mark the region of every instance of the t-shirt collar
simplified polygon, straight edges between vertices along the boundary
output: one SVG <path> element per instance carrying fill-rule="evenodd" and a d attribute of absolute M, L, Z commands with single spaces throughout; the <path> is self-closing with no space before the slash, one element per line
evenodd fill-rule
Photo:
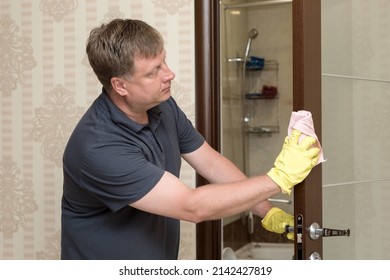
<path fill-rule="evenodd" d="M 122 111 L 112 102 L 104 88 L 103 89 L 101 95 L 101 100 L 107 107 L 110 112 L 110 115 L 113 122 L 124 125 L 136 133 L 143 129 L 145 126 L 149 126 L 154 132 L 159 124 L 161 119 L 162 111 L 159 105 L 157 105 L 149 110 L 148 109 L 149 124 L 145 125 L 139 124 L 128 118 L 124 112 Z"/>

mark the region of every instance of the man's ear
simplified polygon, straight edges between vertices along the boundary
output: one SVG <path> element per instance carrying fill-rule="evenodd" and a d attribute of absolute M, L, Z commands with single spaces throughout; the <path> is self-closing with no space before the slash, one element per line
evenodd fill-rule
<path fill-rule="evenodd" d="M 119 95 L 124 96 L 128 94 L 125 81 L 123 79 L 116 77 L 112 77 L 111 80 L 111 85 L 112 87 Z"/>

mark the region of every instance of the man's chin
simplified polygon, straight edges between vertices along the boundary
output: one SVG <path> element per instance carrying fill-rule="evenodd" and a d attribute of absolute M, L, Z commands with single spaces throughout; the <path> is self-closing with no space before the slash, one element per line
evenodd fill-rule
<path fill-rule="evenodd" d="M 165 92 L 162 98 L 163 101 L 162 102 L 166 101 L 171 97 L 171 93 L 169 89 L 168 91 Z"/>

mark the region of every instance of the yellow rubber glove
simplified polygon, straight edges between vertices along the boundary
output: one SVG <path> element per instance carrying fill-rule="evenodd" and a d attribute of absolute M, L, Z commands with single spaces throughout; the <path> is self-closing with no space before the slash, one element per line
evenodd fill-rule
<path fill-rule="evenodd" d="M 282 193 L 290 195 L 292 187 L 301 182 L 305 179 L 312 169 L 317 164 L 319 157 L 320 148 L 314 147 L 316 139 L 310 136 L 305 137 L 300 143 L 298 143 L 301 132 L 297 130 L 293 130 L 289 137 L 286 137 L 281 151 L 275 161 L 274 166 L 267 174 L 282 190 Z"/>
<path fill-rule="evenodd" d="M 281 234 L 286 232 L 286 226 L 294 227 L 294 217 L 279 208 L 275 207 L 272 207 L 268 212 L 261 222 L 263 227 L 267 230 L 272 232 L 279 233 Z M 294 240 L 294 233 L 292 232 L 288 232 L 286 237 L 290 240 Z"/>

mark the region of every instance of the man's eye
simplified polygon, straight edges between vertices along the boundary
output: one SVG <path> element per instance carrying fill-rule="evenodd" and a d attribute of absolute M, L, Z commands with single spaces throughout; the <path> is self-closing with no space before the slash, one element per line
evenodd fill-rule
<path fill-rule="evenodd" d="M 149 76 L 153 76 L 157 75 L 161 67 L 156 67 L 149 75 Z"/>

